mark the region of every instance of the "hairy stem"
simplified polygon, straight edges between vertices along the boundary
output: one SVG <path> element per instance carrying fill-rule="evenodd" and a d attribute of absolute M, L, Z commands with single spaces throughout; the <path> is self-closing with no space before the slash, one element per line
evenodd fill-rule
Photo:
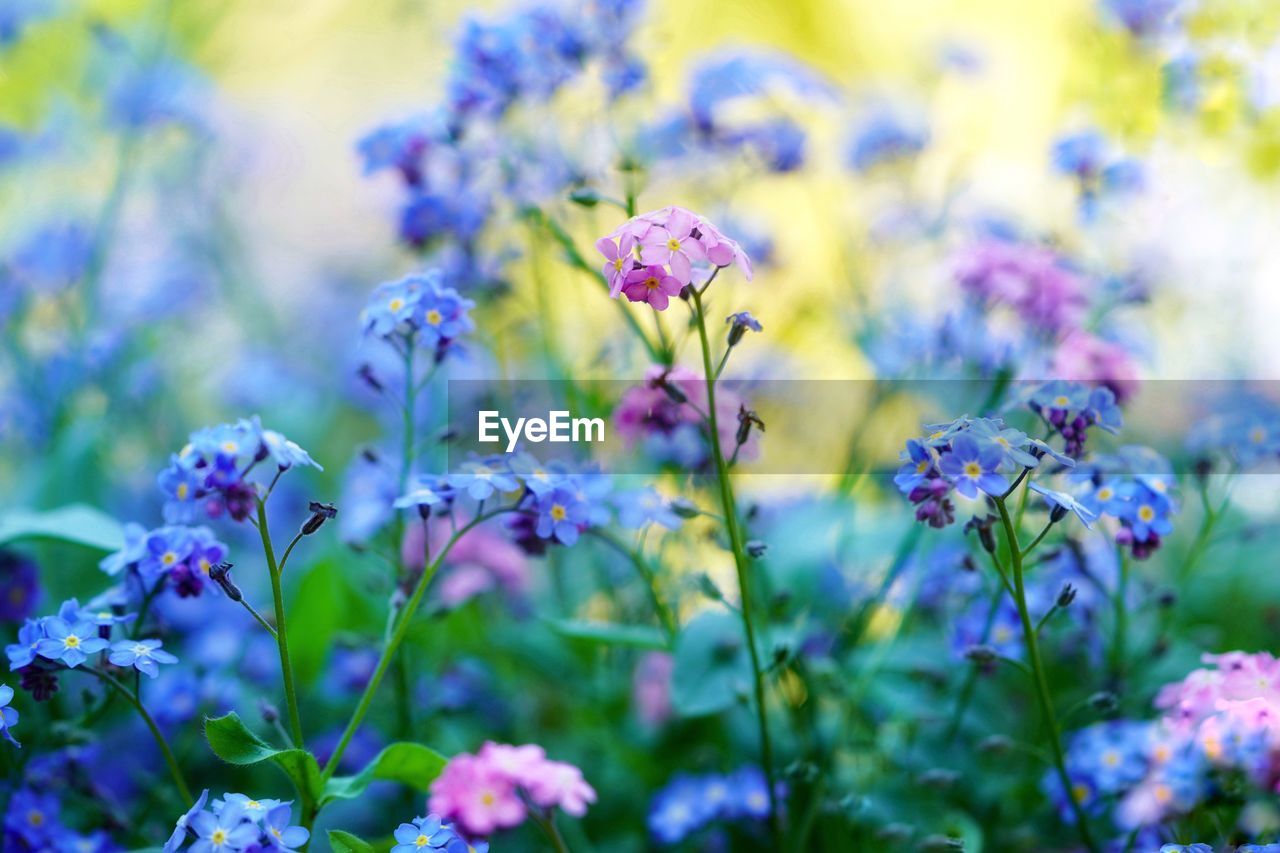
<path fill-rule="evenodd" d="M 297 695 L 288 647 L 286 619 L 280 571 L 275 556 L 270 534 L 264 501 L 259 500 L 257 504 L 257 513 L 258 527 L 268 567 L 272 589 L 276 628 L 275 637 L 279 652 L 291 733 L 294 744 L 301 748 L 304 742 L 298 707 Z"/>

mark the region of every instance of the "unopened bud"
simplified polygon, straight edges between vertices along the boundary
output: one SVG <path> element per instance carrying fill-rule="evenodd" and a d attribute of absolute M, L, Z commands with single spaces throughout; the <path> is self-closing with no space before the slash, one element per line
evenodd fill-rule
<path fill-rule="evenodd" d="M 359 368 L 357 372 L 358 377 L 366 384 L 375 391 L 380 392 L 384 391 L 384 386 L 374 373 L 371 365 L 367 363 L 363 363 Z"/>
<path fill-rule="evenodd" d="M 975 645 L 967 648 L 964 653 L 965 658 L 972 662 L 981 665 L 989 664 L 993 662 L 998 658 L 998 654 L 996 650 L 990 646 L 984 645 Z"/>
<path fill-rule="evenodd" d="M 697 584 L 700 592 L 705 596 L 714 600 L 723 600 L 723 593 L 709 576 L 704 573 L 697 575 Z"/>
<path fill-rule="evenodd" d="M 909 825 L 904 823 L 897 822 L 887 824 L 879 829 L 876 833 L 877 840 L 897 845 L 906 842 L 914 833 L 914 829 Z"/>
<path fill-rule="evenodd" d="M 657 385 L 667 396 L 671 401 L 677 404 L 685 404 L 688 400 L 687 395 L 677 386 L 668 382 L 666 374 L 664 374 L 655 381 Z"/>
<path fill-rule="evenodd" d="M 280 714 L 278 708 L 273 704 L 265 700 L 260 700 L 259 704 L 259 708 L 262 719 L 269 724 L 274 723 L 280 719 Z"/>
<path fill-rule="evenodd" d="M 1061 521 L 1068 514 L 1069 510 L 1060 504 L 1055 504 L 1050 511 L 1050 523 L 1055 524 Z"/>
<path fill-rule="evenodd" d="M 312 514 L 301 528 L 301 532 L 304 536 L 313 534 L 318 531 L 325 521 L 334 518 L 338 512 L 336 506 L 330 503 L 311 501 L 309 505 L 309 510 Z"/>
<path fill-rule="evenodd" d="M 1075 600 L 1077 593 L 1076 587 L 1069 583 L 1065 583 L 1059 593 L 1057 598 L 1056 603 L 1059 608 L 1066 608 Z"/>
<path fill-rule="evenodd" d="M 748 409 L 744 406 L 740 406 L 738 414 L 739 423 L 736 438 L 736 445 L 740 446 L 747 443 L 752 427 L 758 428 L 762 432 L 766 431 L 764 423 L 754 411 Z"/>
<path fill-rule="evenodd" d="M 209 573 L 210 579 L 217 583 L 231 601 L 240 602 L 243 598 L 242 592 L 229 576 L 229 571 L 234 565 L 228 562 L 220 562 L 210 568 Z"/>
<path fill-rule="evenodd" d="M 978 742 L 977 748 L 980 753 L 987 755 L 1001 755 L 1010 752 L 1014 746 L 1014 742 L 1009 737 L 1002 735 L 991 735 Z"/>
<path fill-rule="evenodd" d="M 758 559 L 766 553 L 768 548 L 767 544 L 758 540 L 748 540 L 745 544 L 746 553 L 753 559 Z"/>
<path fill-rule="evenodd" d="M 599 203 L 600 199 L 599 193 L 592 189 L 583 187 L 572 190 L 569 194 L 569 200 L 581 206 L 588 208 L 593 208 Z"/>
<path fill-rule="evenodd" d="M 983 525 L 978 528 L 978 535 L 981 546 L 988 553 L 994 553 L 996 549 L 996 544 L 993 532 L 989 525 Z"/>
<path fill-rule="evenodd" d="M 1105 713 L 1115 710 L 1118 705 L 1118 700 L 1116 695 L 1109 691 L 1100 691 L 1093 694 L 1089 697 L 1088 702 L 1091 708 L 1097 711 Z"/>
<path fill-rule="evenodd" d="M 701 512 L 693 502 L 687 498 L 683 497 L 675 497 L 669 504 L 669 508 L 679 517 L 683 519 L 691 519 L 701 514 Z"/>

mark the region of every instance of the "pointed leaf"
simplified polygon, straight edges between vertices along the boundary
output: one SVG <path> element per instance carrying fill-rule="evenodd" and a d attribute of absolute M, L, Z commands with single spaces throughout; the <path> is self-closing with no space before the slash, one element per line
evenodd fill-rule
<path fill-rule="evenodd" d="M 630 625 L 620 625 L 611 623 L 582 620 L 547 619 L 547 623 L 556 633 L 569 638 L 585 640 L 604 645 L 616 645 L 655 650 L 668 650 L 668 644 L 659 629 L 650 626 Z"/>
<path fill-rule="evenodd" d="M 727 709 L 748 697 L 752 687 L 752 670 L 740 620 L 728 612 L 721 610 L 708 610 L 698 615 L 685 626 L 676 642 L 672 683 L 672 703 L 681 715 L 694 716 L 712 714 Z"/>
<path fill-rule="evenodd" d="M 369 843 L 351 833 L 340 830 L 329 830 L 328 835 L 328 840 L 333 853 L 374 853 L 374 847 Z"/>
<path fill-rule="evenodd" d="M 23 539 L 50 539 L 68 542 L 106 552 L 119 550 L 124 544 L 123 528 L 114 518 L 88 505 L 73 504 L 58 509 L 42 512 L 23 510 L 12 510 L 0 514 L 0 545 Z"/>
<path fill-rule="evenodd" d="M 319 766 L 313 755 L 303 749 L 274 749 L 246 727 L 235 712 L 217 718 L 206 718 L 205 727 L 206 737 L 214 753 L 228 764 L 246 766 L 268 761 L 280 768 L 293 782 L 306 812 L 317 800 L 321 787 Z"/>
<path fill-rule="evenodd" d="M 406 742 L 397 742 L 386 747 L 368 765 L 355 775 L 331 778 L 325 786 L 320 801 L 322 805 L 335 799 L 351 799 L 357 797 L 375 780 L 399 782 L 424 792 L 428 790 L 430 784 L 439 774 L 448 761 L 437 752 L 421 744 Z"/>

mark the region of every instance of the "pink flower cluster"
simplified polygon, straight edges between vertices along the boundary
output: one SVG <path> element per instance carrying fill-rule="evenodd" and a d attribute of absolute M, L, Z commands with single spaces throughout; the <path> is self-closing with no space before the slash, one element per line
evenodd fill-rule
<path fill-rule="evenodd" d="M 438 585 L 438 598 L 446 607 L 456 607 L 477 595 L 496 589 L 518 598 L 527 592 L 530 582 L 528 558 L 518 546 L 485 523 L 466 532 L 450 550 L 445 560 L 445 572 Z M 424 528 L 419 524 L 413 524 L 406 529 L 401 548 L 402 563 L 408 568 L 421 569 L 424 564 Z M 453 531 L 452 523 L 441 516 L 431 519 L 431 543 L 446 542 Z M 463 514 L 456 519 L 459 528 L 470 520 Z"/>
<path fill-rule="evenodd" d="M 465 834 L 472 837 L 487 836 L 500 829 L 512 828 L 524 822 L 531 806 L 549 810 L 558 807 L 571 816 L 581 817 L 597 798 L 596 792 L 584 779 L 580 769 L 567 763 L 548 760 L 542 747 L 533 744 L 517 746 L 486 742 L 476 754 L 463 753 L 454 757 L 430 786 L 429 811 L 456 822 Z"/>
<path fill-rule="evenodd" d="M 634 217 L 595 244 L 606 260 L 603 270 L 612 298 L 624 293 L 631 302 L 646 302 L 656 310 L 666 310 L 671 298 L 692 282 L 695 265 L 708 264 L 717 268 L 736 264 L 748 280 L 752 277 L 751 261 L 738 243 L 728 238 L 706 219 L 684 208 L 671 206 Z"/>
<path fill-rule="evenodd" d="M 956 279 L 963 290 L 986 301 L 1003 304 L 1012 308 L 1024 322 L 1041 331 L 1049 333 L 1063 333 L 1078 328 L 1087 309 L 1086 279 L 1068 267 L 1060 256 L 1048 248 L 1031 244 L 992 239 L 980 242 L 966 250 L 957 261 L 954 272 Z"/>
<path fill-rule="evenodd" d="M 655 434 L 669 436 L 682 429 L 699 430 L 707 407 L 706 385 L 703 375 L 683 366 L 666 367 L 655 365 L 646 370 L 645 383 L 629 388 L 622 396 L 612 415 L 614 429 L 627 445 L 631 446 Z M 720 440 L 726 454 L 731 454 L 735 446 L 739 423 L 738 414 L 745 401 L 722 383 L 716 387 L 716 412 Z M 755 460 L 759 453 L 759 431 L 752 431 L 737 455 L 741 460 Z M 671 386 L 689 402 L 677 402 L 664 386 Z"/>
<path fill-rule="evenodd" d="M 1198 734 L 1202 742 L 1225 727 L 1238 723 L 1256 731 L 1265 732 L 1273 748 L 1280 749 L 1280 661 L 1268 653 L 1229 652 L 1221 655 L 1203 655 L 1203 663 L 1215 665 L 1217 669 L 1199 669 L 1192 672 L 1183 681 L 1165 685 L 1158 694 L 1154 704 L 1165 712 L 1165 721 L 1176 730 Z M 1210 746 L 1204 750 L 1212 760 L 1216 751 Z"/>

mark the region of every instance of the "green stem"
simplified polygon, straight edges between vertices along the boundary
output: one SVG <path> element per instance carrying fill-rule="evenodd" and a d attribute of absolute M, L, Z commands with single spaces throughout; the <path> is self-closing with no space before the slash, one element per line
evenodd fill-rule
<path fill-rule="evenodd" d="M 532 818 L 546 836 L 556 853 L 569 853 L 569 849 L 564 839 L 555 824 L 554 815 L 549 813 L 544 816 L 534 813 Z"/>
<path fill-rule="evenodd" d="M 616 537 L 602 529 L 592 528 L 588 532 L 607 543 L 629 559 L 646 585 L 652 605 L 669 642 L 674 640 L 678 627 L 674 615 L 662 600 L 659 593 L 655 574 L 641 553 L 628 547 Z"/>
<path fill-rule="evenodd" d="M 297 695 L 288 647 L 286 619 L 280 571 L 276 561 L 271 539 L 264 501 L 260 500 L 257 503 L 257 513 L 258 527 L 268 568 L 272 588 L 276 627 L 275 636 L 278 646 L 286 698 L 287 709 L 290 722 L 290 732 L 295 745 L 301 748 L 304 743 L 298 707 Z"/>
<path fill-rule="evenodd" d="M 970 665 L 960 692 L 947 730 L 946 739 L 948 743 L 953 742 L 961 727 L 963 720 L 977 683 L 979 665 L 975 663 Z M 1005 591 L 1004 584 L 998 584 L 995 589 L 985 620 L 981 639 L 983 643 L 987 642 L 997 614 L 1001 597 Z"/>
<path fill-rule="evenodd" d="M 1127 642 L 1128 616 L 1126 603 L 1129 568 L 1129 560 L 1122 550 L 1118 555 L 1118 575 L 1113 604 L 1114 610 L 1114 626 L 1115 632 L 1111 652 L 1111 669 L 1117 695 L 1121 695 L 1120 684 L 1124 674 Z"/>
<path fill-rule="evenodd" d="M 768 786 L 770 809 L 770 824 L 776 847 L 782 849 L 782 835 L 778 811 L 772 749 L 767 717 L 764 675 L 756 642 L 748 575 L 748 563 L 739 525 L 735 501 L 720 440 L 715 395 L 715 378 L 713 374 L 711 350 L 706 327 L 701 291 L 691 287 L 689 291 L 694 306 L 701 346 L 707 394 L 707 415 L 711 447 L 724 515 L 724 521 L 734 559 L 739 589 L 741 610 L 752 669 L 762 761 Z"/>
<path fill-rule="evenodd" d="M 163 757 L 184 804 L 192 803 L 193 799 L 184 779 L 180 768 L 163 734 L 153 718 L 145 708 L 136 694 L 131 692 L 116 679 L 106 673 L 96 669 L 86 667 L 78 670 L 95 676 L 110 686 L 130 703 L 142 718 L 160 749 Z"/>
<path fill-rule="evenodd" d="M 1074 795 L 1070 778 L 1066 768 L 1065 757 L 1058 724 L 1034 626 L 1027 604 L 1023 570 L 1023 554 L 1005 500 L 1002 496 L 994 500 L 1000 515 L 1010 557 L 1015 599 L 1022 627 L 1030 671 L 1043 721 L 1049 732 L 1049 740 L 1054 764 L 1065 795 L 1075 818 L 1077 830 L 1084 846 L 1093 853 L 1099 853 L 1100 849 L 1092 837 L 1083 808 Z"/>
<path fill-rule="evenodd" d="M 390 636 L 385 645 L 376 667 L 338 743 L 323 770 L 321 782 L 326 782 L 332 777 L 356 730 L 368 713 L 377 690 L 397 650 L 406 637 L 411 622 L 432 579 L 455 543 L 465 534 L 480 523 L 503 513 L 514 511 L 515 507 L 507 507 L 478 516 L 454 532 L 436 557 L 424 569 L 408 601 L 401 610 Z"/>

